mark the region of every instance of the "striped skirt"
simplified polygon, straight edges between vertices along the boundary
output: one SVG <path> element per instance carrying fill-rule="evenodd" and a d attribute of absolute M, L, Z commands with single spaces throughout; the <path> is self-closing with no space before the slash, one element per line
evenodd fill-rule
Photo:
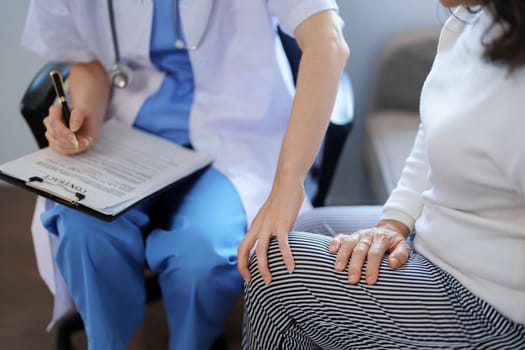
<path fill-rule="evenodd" d="M 472 294 L 451 276 L 417 253 L 412 253 L 407 263 L 397 270 L 389 269 L 386 259 L 382 262 L 379 280 L 376 285 L 367 285 L 363 278 L 358 285 L 349 285 L 347 273 L 334 271 L 335 255 L 328 253 L 329 237 L 316 234 L 293 232 L 288 236 L 296 264 L 295 272 L 289 274 L 281 258 L 276 239 L 272 241 L 269 251 L 269 263 L 273 281 L 267 286 L 258 273 L 255 258 L 251 262 L 252 281 L 245 286 L 245 312 L 243 342 L 243 349 L 465 349 L 525 349 L 525 326 L 514 323 L 506 318 L 485 302 Z"/>

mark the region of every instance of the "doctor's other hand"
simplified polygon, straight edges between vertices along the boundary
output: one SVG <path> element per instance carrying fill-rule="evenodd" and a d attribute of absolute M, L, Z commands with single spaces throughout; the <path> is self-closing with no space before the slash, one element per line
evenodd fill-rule
<path fill-rule="evenodd" d="M 293 272 L 295 265 L 288 241 L 288 234 L 292 228 L 305 197 L 304 184 L 300 181 L 292 181 L 285 184 L 277 181 L 274 185 L 270 194 L 266 201 L 256 216 L 246 235 L 238 247 L 238 269 L 246 283 L 251 280 L 251 275 L 249 269 L 249 263 L 251 250 L 256 244 L 255 254 L 257 258 L 258 269 L 262 277 L 266 284 L 270 284 L 272 276 L 268 266 L 268 260 L 267 258 L 270 241 L 273 235 L 277 237 L 279 248 L 288 271 Z"/>
<path fill-rule="evenodd" d="M 370 285 L 377 283 L 379 275 L 380 266 L 383 256 L 388 253 L 388 261 L 390 268 L 396 269 L 407 262 L 411 249 L 406 239 L 411 230 L 402 223 L 391 220 L 380 222 L 377 227 L 358 231 L 350 235 L 346 234 L 340 234 L 330 241 L 329 248 L 330 253 L 336 254 L 335 266 L 335 270 L 339 271 L 343 271 L 348 267 L 348 280 L 350 284 L 356 284 L 360 282 L 363 263 L 367 260 L 366 273 L 366 283 Z"/>
<path fill-rule="evenodd" d="M 95 137 L 99 132 L 100 126 L 95 125 L 89 121 L 89 117 L 83 112 L 72 108 L 69 128 L 65 125 L 62 114 L 62 108 L 58 105 L 54 105 L 49 108 L 49 114 L 43 121 L 46 128 L 45 136 L 49 143 L 50 148 L 59 153 L 69 155 L 80 153 L 89 149 L 92 145 Z"/>

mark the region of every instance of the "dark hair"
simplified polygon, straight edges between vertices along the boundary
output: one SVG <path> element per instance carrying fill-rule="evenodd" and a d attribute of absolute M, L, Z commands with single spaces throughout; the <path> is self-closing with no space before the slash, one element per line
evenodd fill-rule
<path fill-rule="evenodd" d="M 493 15 L 494 21 L 492 26 L 497 25 L 501 26 L 503 30 L 501 35 L 484 44 L 486 48 L 484 56 L 490 62 L 505 64 L 512 71 L 525 65 L 525 0 L 482 0 L 482 5 Z"/>

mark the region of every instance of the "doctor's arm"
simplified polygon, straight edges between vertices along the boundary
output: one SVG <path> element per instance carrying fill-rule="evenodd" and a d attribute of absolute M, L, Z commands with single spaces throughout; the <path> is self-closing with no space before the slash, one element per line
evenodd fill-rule
<path fill-rule="evenodd" d="M 292 228 L 305 196 L 304 183 L 308 171 L 314 161 L 321 144 L 329 122 L 340 78 L 349 54 L 349 49 L 343 37 L 336 12 L 328 10 L 312 15 L 298 25 L 294 34 L 302 51 L 302 55 L 297 78 L 296 91 L 289 123 L 281 148 L 278 165 L 270 195 L 258 213 L 238 249 L 238 268 L 245 281 L 249 281 L 251 277 L 248 267 L 251 249 L 257 243 L 256 252 L 259 270 L 266 283 L 271 282 L 271 275 L 268 268 L 267 255 L 270 240 L 272 236 L 277 236 L 279 247 L 288 271 L 292 272 L 295 266 L 288 242 L 288 233 Z"/>
<path fill-rule="evenodd" d="M 58 105 L 53 105 L 49 110 L 49 115 L 43 120 L 46 127 L 46 137 L 51 148 L 56 151 L 63 154 L 74 154 L 83 152 L 90 148 L 100 131 L 106 112 L 110 94 L 110 84 L 104 67 L 97 61 L 86 63 L 72 63 L 68 80 L 71 105 L 71 111 L 70 126 L 68 129 L 63 120 L 61 107 Z M 75 146 L 75 137 L 78 141 L 78 147 Z"/>

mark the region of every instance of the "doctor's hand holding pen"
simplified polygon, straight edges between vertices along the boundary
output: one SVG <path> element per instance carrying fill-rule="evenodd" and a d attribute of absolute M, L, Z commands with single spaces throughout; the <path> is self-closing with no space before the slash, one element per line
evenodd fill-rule
<path fill-rule="evenodd" d="M 52 76 L 53 81 L 61 105 L 54 105 L 50 107 L 48 116 L 44 120 L 46 131 L 45 135 L 49 143 L 50 148 L 59 153 L 69 155 L 80 153 L 90 149 L 100 132 L 106 111 L 110 93 L 110 83 L 107 78 L 107 74 L 101 64 L 96 62 L 81 64 L 72 64 L 69 77 L 71 89 L 70 93 L 72 105 L 69 117 L 67 113 L 69 108 L 65 99 L 62 82 L 56 82 L 57 76 Z"/>
<path fill-rule="evenodd" d="M 294 33 L 302 51 L 295 96 L 289 123 L 281 148 L 277 169 L 270 195 L 258 213 L 238 249 L 238 269 L 246 283 L 252 279 L 249 267 L 250 253 L 253 247 L 257 244 L 255 252 L 259 273 L 267 284 L 271 282 L 271 273 L 268 267 L 267 258 L 269 243 L 273 236 L 277 237 L 281 254 L 289 272 L 294 271 L 295 265 L 288 241 L 288 233 L 292 228 L 305 197 L 304 182 L 306 175 L 314 160 L 319 149 L 329 121 L 335 99 L 338 83 L 349 54 L 349 49 L 343 37 L 336 15 L 333 11 L 322 11 L 308 18 L 299 25 Z"/>

